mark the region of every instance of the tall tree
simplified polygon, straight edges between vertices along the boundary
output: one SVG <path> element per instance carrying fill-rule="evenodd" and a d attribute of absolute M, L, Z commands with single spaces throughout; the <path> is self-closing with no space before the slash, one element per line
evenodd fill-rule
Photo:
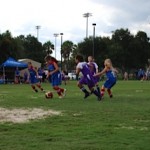
<path fill-rule="evenodd" d="M 24 46 L 27 58 L 32 59 L 39 62 L 43 63 L 44 61 L 45 53 L 42 51 L 44 51 L 42 45 L 42 43 L 38 42 L 37 38 L 33 36 L 29 35 L 25 38 Z"/>
<path fill-rule="evenodd" d="M 13 39 L 11 33 L 7 30 L 6 32 L 1 35 L 0 48 L 0 57 L 1 55 L 0 60 L 2 62 L 8 58 L 9 57 L 15 57 L 16 55 L 13 45 Z"/>
<path fill-rule="evenodd" d="M 130 63 L 129 59 L 130 59 L 131 56 L 130 55 L 131 53 L 129 47 L 132 41 L 133 37 L 133 34 L 132 36 L 128 29 L 121 29 L 123 28 L 116 30 L 112 36 L 113 46 L 112 44 L 113 48 L 113 51 L 111 52 L 111 56 L 114 62 L 120 62 L 116 65 L 119 65 L 117 66 L 123 70 L 125 70 L 129 69 Z"/>
<path fill-rule="evenodd" d="M 79 43 L 78 44 L 79 53 L 83 55 L 86 61 L 88 57 L 88 56 L 92 56 L 93 54 L 93 49 L 94 51 L 94 58 L 96 62 L 100 65 L 101 64 L 102 66 L 103 61 L 107 56 L 107 42 L 110 41 L 109 38 L 95 37 L 94 42 L 94 50 L 93 47 L 93 37 L 88 37 L 90 38 L 83 39 L 85 40 Z"/>
<path fill-rule="evenodd" d="M 47 42 L 43 44 L 43 49 L 45 54 L 46 53 L 48 55 L 52 54 L 53 50 L 54 50 L 54 46 L 51 41 L 47 41 Z"/>
<path fill-rule="evenodd" d="M 17 54 L 16 59 L 25 58 L 27 58 L 24 45 L 25 40 L 25 36 L 23 35 L 19 35 L 21 36 L 16 36 L 18 37 L 14 38 L 15 47 L 16 51 Z"/>
<path fill-rule="evenodd" d="M 64 66 L 65 70 L 68 70 L 68 65 L 69 59 L 73 50 L 74 50 L 75 44 L 74 46 L 73 42 L 68 40 L 69 41 L 65 41 L 62 45 L 61 53 L 63 58 L 64 58 L 64 59 L 65 68 Z"/>
<path fill-rule="evenodd" d="M 135 35 L 134 42 L 134 57 L 136 57 L 136 60 L 135 61 L 139 63 L 136 63 L 139 68 L 142 67 L 142 68 L 145 67 L 145 66 L 148 62 L 149 57 L 150 59 L 150 49 L 149 38 L 148 38 L 146 33 L 142 31 L 140 31 Z"/>

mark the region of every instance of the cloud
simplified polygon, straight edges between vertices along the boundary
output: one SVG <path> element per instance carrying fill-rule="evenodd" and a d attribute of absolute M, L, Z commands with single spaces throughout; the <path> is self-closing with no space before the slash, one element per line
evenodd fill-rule
<path fill-rule="evenodd" d="M 26 35 L 30 34 L 36 36 L 37 36 L 37 32 L 35 26 L 40 25 L 41 27 L 39 30 L 39 40 L 43 43 L 49 40 L 54 43 L 54 33 L 64 33 L 63 40 L 70 40 L 76 43 L 80 42 L 85 38 L 86 32 L 86 18 L 82 17 L 84 13 L 89 12 L 93 14 L 88 20 L 88 35 L 91 36 L 93 35 L 93 28 L 92 23 L 96 23 L 95 32 L 96 36 L 111 36 L 112 32 L 117 29 L 124 28 L 128 28 L 132 33 L 136 34 L 137 31 L 141 30 L 145 32 L 150 36 L 150 15 L 149 11 L 150 5 L 150 0 L 128 0 L 124 1 L 120 0 L 85 0 L 12 0 L 14 1 L 7 0 L 3 1 L 1 0 L 1 5 L 0 14 L 1 22 L 0 31 L 4 32 L 9 29 L 13 36 L 22 35 L 20 34 Z M 58 51 L 60 51 L 60 37 L 61 36 L 57 37 L 58 42 Z"/>
<path fill-rule="evenodd" d="M 113 27 L 115 28 L 113 29 L 122 28 L 127 28 L 132 29 L 136 27 L 138 31 L 139 30 L 142 28 L 140 27 L 148 24 L 147 18 L 150 16 L 149 12 L 150 2 L 150 1 L 146 0 L 141 1 L 139 0 L 131 0 L 133 1 L 128 0 L 124 1 L 120 0 L 114 0 L 116 1 L 111 0 L 107 1 L 103 0 L 91 0 L 91 2 L 92 2 L 99 5 L 102 4 L 106 11 L 107 10 L 108 10 L 107 15 L 111 17 L 111 18 L 108 17 L 106 18 L 107 22 L 110 22 L 110 26 Z M 111 10 L 113 11 L 110 11 Z M 149 31 L 148 32 L 149 34 Z"/>

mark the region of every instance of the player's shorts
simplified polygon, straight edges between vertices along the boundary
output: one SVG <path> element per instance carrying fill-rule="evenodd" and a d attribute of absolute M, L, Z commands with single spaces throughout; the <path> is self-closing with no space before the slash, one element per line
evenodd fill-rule
<path fill-rule="evenodd" d="M 104 84 L 104 87 L 108 89 L 111 89 L 116 83 L 116 79 L 112 80 L 106 80 Z"/>
<path fill-rule="evenodd" d="M 97 77 L 94 77 L 95 82 L 98 83 L 100 81 L 100 77 L 96 76 Z"/>
<path fill-rule="evenodd" d="M 56 86 L 61 85 L 61 83 L 62 79 L 61 74 L 55 74 L 57 75 L 52 75 L 51 78 L 51 82 L 52 86 Z"/>
<path fill-rule="evenodd" d="M 65 76 L 62 76 L 62 80 L 65 81 Z"/>
<path fill-rule="evenodd" d="M 30 78 L 30 84 L 34 84 L 39 83 L 39 80 L 36 78 Z"/>
<path fill-rule="evenodd" d="M 79 81 L 80 84 L 82 84 L 86 85 L 90 88 L 94 87 L 96 83 L 96 79 L 95 81 L 93 77 L 90 81 L 88 78 L 82 77 L 81 78 Z"/>

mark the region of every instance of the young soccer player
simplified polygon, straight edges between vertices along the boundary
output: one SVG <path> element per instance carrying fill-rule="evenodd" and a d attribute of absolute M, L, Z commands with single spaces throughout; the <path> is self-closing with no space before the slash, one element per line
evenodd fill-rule
<path fill-rule="evenodd" d="M 15 84 L 19 84 L 20 82 L 20 72 L 18 68 L 18 66 L 15 71 Z"/>
<path fill-rule="evenodd" d="M 65 75 L 68 73 L 65 71 L 63 69 L 61 73 L 62 81 L 64 81 L 64 84 L 67 85 L 68 75 Z"/>
<path fill-rule="evenodd" d="M 62 81 L 61 76 L 61 72 L 59 70 L 58 63 L 57 65 L 58 62 L 54 57 L 50 56 L 46 56 L 45 59 L 48 69 L 48 71 L 47 78 L 51 77 L 51 83 L 53 88 L 57 93 L 59 96 L 59 98 L 63 98 L 64 97 L 66 93 L 66 89 L 60 88 L 59 85 L 61 85 L 61 79 Z"/>
<path fill-rule="evenodd" d="M 88 65 L 92 74 L 93 75 L 97 73 L 98 73 L 98 65 L 94 62 L 94 58 L 92 56 L 88 56 Z M 100 93 L 100 89 L 98 83 L 100 79 L 97 75 L 95 78 L 96 82 L 96 87 L 98 92 Z"/>
<path fill-rule="evenodd" d="M 95 76 L 100 76 L 104 74 L 106 74 L 107 79 L 103 85 L 102 84 L 101 92 L 101 96 L 104 96 L 105 90 L 106 88 L 109 95 L 110 99 L 111 98 L 113 97 L 111 89 L 116 83 L 116 74 L 118 71 L 114 68 L 113 67 L 112 63 L 110 59 L 105 59 L 104 64 L 105 67 L 104 68 L 102 71 L 94 75 Z"/>
<path fill-rule="evenodd" d="M 85 94 L 84 98 L 88 98 L 86 97 L 90 96 L 90 92 L 89 93 L 83 85 L 87 85 L 89 89 L 91 92 L 92 93 L 93 93 L 97 96 L 98 100 L 101 100 L 101 96 L 98 91 L 94 88 L 96 83 L 95 79 L 92 74 L 87 63 L 85 61 L 84 63 L 83 56 L 79 55 L 77 55 L 75 59 L 76 64 L 77 62 L 76 71 L 76 75 L 79 75 L 80 71 L 83 75 L 80 80 L 79 80 L 77 84 L 78 86 Z"/>
<path fill-rule="evenodd" d="M 31 62 L 28 62 L 28 67 L 29 75 L 29 79 L 32 89 L 36 92 L 37 92 L 39 91 L 35 88 L 37 87 L 42 91 L 44 91 L 42 87 L 41 86 L 40 81 L 38 79 L 38 73 L 36 68 L 34 67 L 33 66 Z"/>
<path fill-rule="evenodd" d="M 98 73 L 98 65 L 94 62 L 94 58 L 92 56 L 88 56 L 88 64 L 93 75 L 96 73 Z"/>

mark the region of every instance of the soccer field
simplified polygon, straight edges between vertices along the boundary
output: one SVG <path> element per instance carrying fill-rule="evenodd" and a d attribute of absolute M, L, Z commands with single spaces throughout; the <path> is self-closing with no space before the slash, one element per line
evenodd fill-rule
<path fill-rule="evenodd" d="M 67 89 L 67 96 L 60 100 L 55 92 L 53 99 L 46 99 L 43 92 L 34 93 L 29 85 L 25 84 L 16 85 L 10 84 L 4 85 L 0 85 L 0 150 L 149 150 L 150 148 L 150 81 L 118 81 L 116 85 L 112 88 L 114 98 L 110 99 L 106 92 L 103 101 L 97 101 L 96 97 L 92 95 L 86 99 L 83 99 L 84 95 L 78 88 L 76 85 L 76 81 L 71 81 L 65 85 L 61 85 Z M 45 90 L 52 90 L 50 85 L 46 83 L 41 84 Z M 101 81 L 99 85 L 103 85 Z"/>

